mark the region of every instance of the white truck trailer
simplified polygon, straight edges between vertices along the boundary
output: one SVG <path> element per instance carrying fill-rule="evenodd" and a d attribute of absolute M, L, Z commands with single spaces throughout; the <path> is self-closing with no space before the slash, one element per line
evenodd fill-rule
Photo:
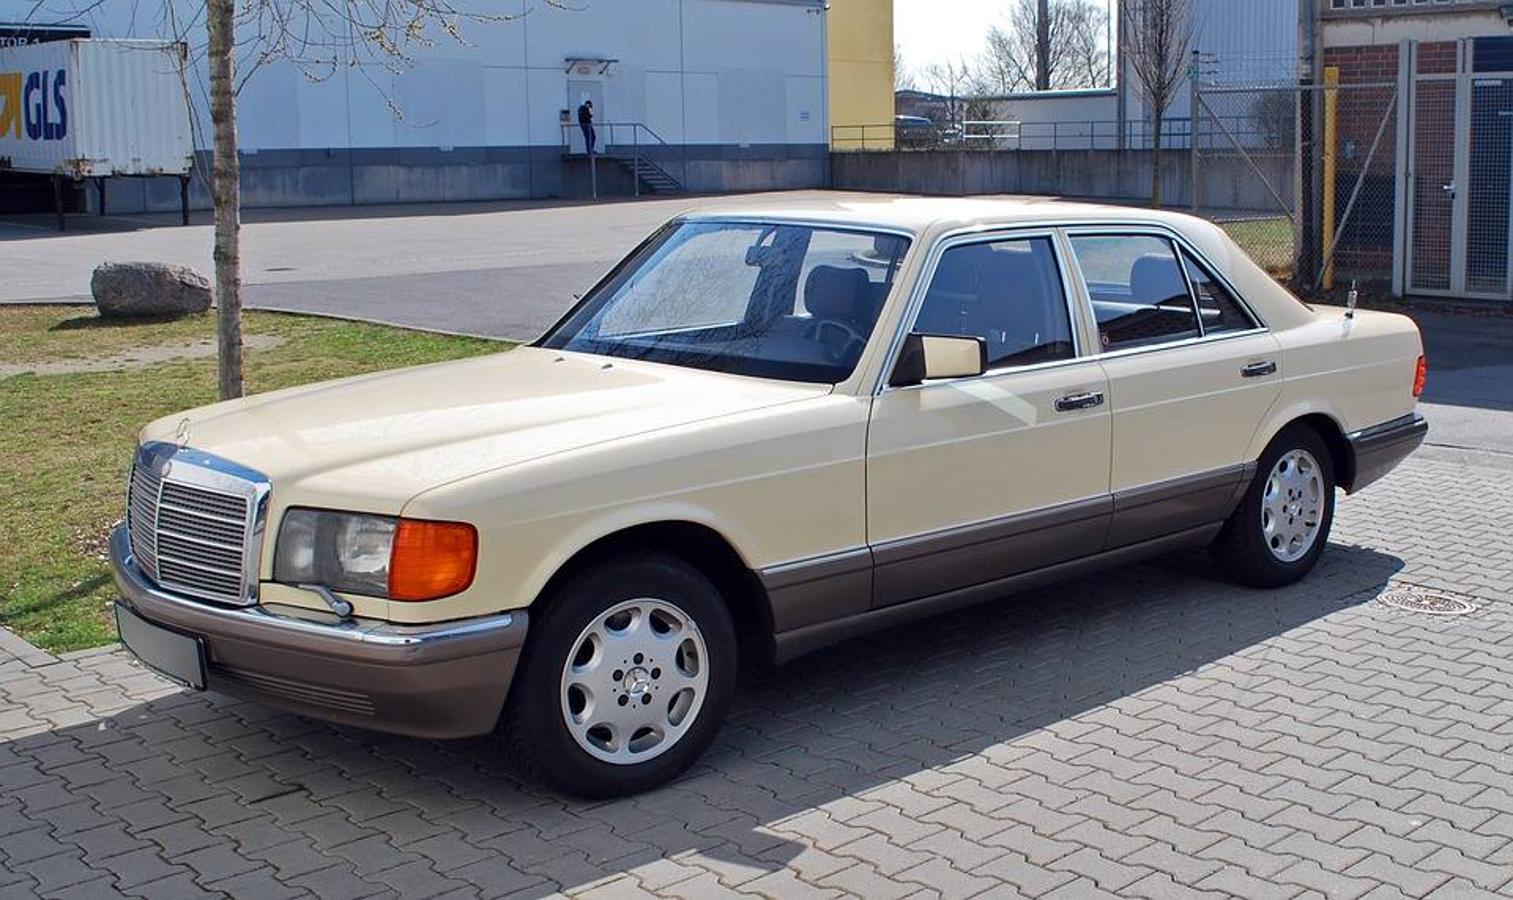
<path fill-rule="evenodd" d="M 99 190 L 100 212 L 104 212 L 106 177 L 178 176 L 184 217 L 187 225 L 188 180 L 195 158 L 190 113 L 181 73 L 185 51 L 183 44 L 139 40 L 73 39 L 0 48 L 0 170 L 51 177 L 60 231 L 63 226 L 63 184 L 93 178 Z"/>

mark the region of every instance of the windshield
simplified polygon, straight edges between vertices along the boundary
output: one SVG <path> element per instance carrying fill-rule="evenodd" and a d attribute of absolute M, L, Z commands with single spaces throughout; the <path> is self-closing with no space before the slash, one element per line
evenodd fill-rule
<path fill-rule="evenodd" d="M 850 376 L 874 327 L 909 241 L 898 235 L 777 223 L 681 222 L 669 226 L 619 266 L 609 279 L 540 342 L 543 347 L 646 360 L 767 378 L 833 384 Z"/>

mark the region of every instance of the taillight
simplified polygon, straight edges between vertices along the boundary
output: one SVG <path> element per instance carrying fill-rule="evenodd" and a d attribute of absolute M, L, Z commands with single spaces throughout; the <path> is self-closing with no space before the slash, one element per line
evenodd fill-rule
<path fill-rule="evenodd" d="M 1421 355 L 1417 358 L 1415 375 L 1412 387 L 1412 396 L 1416 398 L 1420 397 L 1425 387 L 1427 376 L 1427 361 L 1425 355 Z"/>

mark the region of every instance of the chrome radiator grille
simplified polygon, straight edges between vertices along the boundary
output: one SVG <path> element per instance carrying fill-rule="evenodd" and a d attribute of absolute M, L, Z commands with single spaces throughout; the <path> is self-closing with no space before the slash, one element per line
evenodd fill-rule
<path fill-rule="evenodd" d="M 139 568 L 163 589 L 202 599 L 239 605 L 254 602 L 261 534 L 261 509 L 268 490 L 267 481 L 256 473 L 205 453 L 161 444 L 149 444 L 140 449 L 133 468 L 128 499 L 128 530 L 133 555 Z"/>

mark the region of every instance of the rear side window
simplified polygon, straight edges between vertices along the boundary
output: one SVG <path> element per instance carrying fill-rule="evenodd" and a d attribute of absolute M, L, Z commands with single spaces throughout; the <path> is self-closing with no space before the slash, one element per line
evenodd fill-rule
<path fill-rule="evenodd" d="M 943 252 L 913 328 L 916 333 L 981 337 L 986 343 L 988 368 L 1019 366 L 1071 358 L 1075 354 L 1065 293 L 1050 238 L 1039 237 L 958 245 Z"/>
<path fill-rule="evenodd" d="M 1224 285 L 1217 280 L 1184 250 L 1181 255 L 1196 296 L 1202 330 L 1205 335 L 1248 330 L 1257 327 L 1254 321 Z"/>
<path fill-rule="evenodd" d="M 1110 351 L 1196 337 L 1200 334 L 1196 312 L 1175 247 L 1169 239 L 1148 235 L 1072 236 L 1072 246 L 1090 293 L 1103 350 Z"/>

